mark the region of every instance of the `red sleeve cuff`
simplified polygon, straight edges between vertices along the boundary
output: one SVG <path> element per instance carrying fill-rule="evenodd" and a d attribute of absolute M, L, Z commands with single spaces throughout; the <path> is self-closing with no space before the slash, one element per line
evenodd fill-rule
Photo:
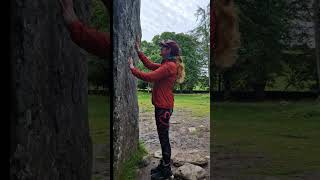
<path fill-rule="evenodd" d="M 72 32 L 73 32 L 78 29 L 82 26 L 82 23 L 78 20 L 76 20 L 71 23 L 67 25 L 68 29 Z"/>
<path fill-rule="evenodd" d="M 134 74 L 135 74 L 137 70 L 136 70 L 135 66 L 134 68 L 130 68 L 131 72 Z"/>
<path fill-rule="evenodd" d="M 144 54 L 142 51 L 138 51 L 138 54 L 139 58 L 143 56 Z"/>

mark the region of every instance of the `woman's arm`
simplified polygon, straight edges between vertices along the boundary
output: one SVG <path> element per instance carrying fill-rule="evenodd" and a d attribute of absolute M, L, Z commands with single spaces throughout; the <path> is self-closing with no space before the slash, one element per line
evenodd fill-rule
<path fill-rule="evenodd" d="M 112 54 L 111 49 L 111 42 L 110 33 L 100 32 L 99 32 L 92 28 L 87 27 L 79 21 L 75 21 L 68 25 L 68 30 L 69 28 L 71 38 L 73 41 L 75 43 L 80 47 L 84 49 L 88 52 L 95 55 L 100 57 L 103 58 L 111 57 Z"/>
<path fill-rule="evenodd" d="M 161 66 L 161 64 L 156 63 L 152 62 L 149 58 L 144 55 L 144 54 L 140 49 L 140 38 L 139 34 L 136 38 L 135 46 L 134 46 L 140 60 L 143 62 L 144 66 L 150 70 L 155 70 Z"/>
<path fill-rule="evenodd" d="M 145 56 L 143 52 L 139 51 L 138 50 L 138 55 L 139 59 L 143 62 L 144 66 L 150 70 L 154 70 L 158 69 L 161 65 L 162 64 L 152 62 L 149 58 Z"/>
<path fill-rule="evenodd" d="M 77 16 L 74 11 L 73 6 L 73 1 L 71 0 L 60 0 L 63 10 L 63 15 L 68 28 L 70 32 L 71 38 L 76 44 L 90 53 L 91 53 L 98 56 L 103 58 L 107 57 L 111 57 L 112 54 L 111 49 L 111 42 L 110 33 L 99 32 L 92 28 L 87 27 L 84 25 L 79 21 Z"/>
<path fill-rule="evenodd" d="M 130 67 L 132 74 L 138 78 L 145 81 L 150 82 L 154 82 L 162 79 L 167 77 L 173 73 L 174 73 L 174 65 L 168 63 L 163 65 L 154 71 L 153 71 L 146 73 L 141 71 L 134 67 Z"/>

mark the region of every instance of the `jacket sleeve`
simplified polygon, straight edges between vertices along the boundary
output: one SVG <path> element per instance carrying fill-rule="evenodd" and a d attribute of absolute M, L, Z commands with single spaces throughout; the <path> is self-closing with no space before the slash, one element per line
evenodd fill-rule
<path fill-rule="evenodd" d="M 102 58 L 106 58 L 106 57 L 110 58 L 112 56 L 112 52 L 111 41 L 110 33 L 100 32 L 99 32 L 94 29 L 87 27 L 79 21 L 75 21 L 68 25 L 68 30 L 69 28 L 71 38 L 77 45 L 85 50 L 90 53 L 100 57 Z"/>
<path fill-rule="evenodd" d="M 136 68 L 132 68 L 131 71 L 133 74 L 133 75 L 142 80 L 149 82 L 154 82 L 160 80 L 169 76 L 173 73 L 174 73 L 174 67 L 169 64 L 166 64 L 161 66 L 154 71 L 153 71 L 146 73 L 141 71 Z"/>
<path fill-rule="evenodd" d="M 143 62 L 144 66 L 150 70 L 155 70 L 161 66 L 161 64 L 152 62 L 149 58 L 145 56 L 143 52 L 138 52 L 138 55 L 141 61 Z"/>

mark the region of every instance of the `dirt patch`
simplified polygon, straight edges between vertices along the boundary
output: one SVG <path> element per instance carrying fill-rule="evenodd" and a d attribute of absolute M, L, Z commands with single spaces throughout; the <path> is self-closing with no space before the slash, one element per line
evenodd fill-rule
<path fill-rule="evenodd" d="M 110 166 L 111 168 L 110 159 L 110 151 L 109 149 L 110 145 L 104 144 L 94 144 L 93 147 L 93 153 L 92 172 L 92 180 L 98 179 L 109 180 L 110 178 Z"/>
<path fill-rule="evenodd" d="M 199 117 L 193 116 L 191 110 L 183 109 L 175 109 L 170 120 L 170 129 L 169 133 L 171 146 L 172 150 L 172 157 L 175 152 L 191 152 L 198 151 L 206 155 L 209 161 L 210 151 L 209 147 L 210 139 L 210 128 L 209 113 L 207 117 Z M 146 112 L 141 109 L 139 116 L 139 127 L 140 131 L 139 134 L 140 140 L 143 141 L 148 152 L 151 157 L 149 165 L 143 168 L 139 169 L 137 179 L 142 180 L 150 180 L 150 169 L 158 165 L 159 159 L 154 157 L 153 157 L 155 152 L 161 149 L 156 128 L 155 120 L 154 116 L 154 112 Z M 201 168 L 206 169 L 207 175 L 205 179 L 209 179 L 209 162 Z M 173 173 L 178 167 L 172 166 Z"/>

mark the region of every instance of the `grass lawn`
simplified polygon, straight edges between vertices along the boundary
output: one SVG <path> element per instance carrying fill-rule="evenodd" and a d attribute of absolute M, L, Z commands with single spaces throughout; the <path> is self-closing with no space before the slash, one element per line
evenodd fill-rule
<path fill-rule="evenodd" d="M 290 102 L 286 105 L 282 105 L 278 102 L 248 103 L 226 103 L 212 103 L 211 120 L 213 124 L 214 128 L 213 132 L 215 136 L 211 148 L 217 147 L 216 151 L 229 151 L 236 150 L 237 152 L 246 154 L 251 153 L 263 153 L 270 162 L 266 162 L 262 167 L 254 167 L 248 168 L 242 173 L 252 173 L 262 175 L 272 175 L 286 178 L 293 174 L 299 173 L 320 172 L 320 145 L 319 141 L 320 137 L 320 104 L 313 102 Z"/>
<path fill-rule="evenodd" d="M 204 117 L 209 115 L 210 111 L 210 103 L 209 94 L 175 94 L 174 101 L 175 99 L 174 106 L 174 110 L 183 108 L 184 109 L 191 110 L 193 116 Z M 154 106 L 152 105 L 151 98 L 151 94 L 149 93 L 143 92 L 139 92 L 138 95 L 139 108 L 143 111 L 152 112 L 154 111 Z"/>
<path fill-rule="evenodd" d="M 88 112 L 89 122 L 90 132 L 93 143 L 94 144 L 109 144 L 111 138 L 110 135 L 110 97 L 106 96 L 102 96 L 90 95 L 88 97 Z"/>
<path fill-rule="evenodd" d="M 107 96 L 89 95 L 88 98 L 88 114 L 89 122 L 90 134 L 92 141 L 93 145 L 98 144 L 108 144 L 106 145 L 110 147 L 110 138 L 111 140 L 110 133 L 110 98 Z M 104 155 L 97 154 L 96 153 L 95 158 L 109 159 L 106 154 Z M 104 178 L 94 175 L 92 175 L 91 179 L 94 180 L 101 180 Z"/>

